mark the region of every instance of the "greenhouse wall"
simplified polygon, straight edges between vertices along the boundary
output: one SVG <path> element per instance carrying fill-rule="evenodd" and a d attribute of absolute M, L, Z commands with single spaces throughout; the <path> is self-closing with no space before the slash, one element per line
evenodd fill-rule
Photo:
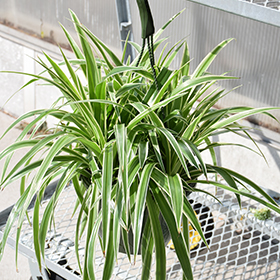
<path fill-rule="evenodd" d="M 235 38 L 219 55 L 209 69 L 211 73 L 218 74 L 228 72 L 239 79 L 221 84 L 228 90 L 237 87 L 234 91 L 220 101 L 219 106 L 228 106 L 241 105 L 258 107 L 263 106 L 280 106 L 280 55 L 279 51 L 280 35 L 280 28 L 276 26 L 213 8 L 204 6 L 200 4 L 184 0 L 149 0 L 154 17 L 156 30 L 164 25 L 168 19 L 180 11 L 184 10 L 180 16 L 165 30 L 163 37 L 167 37 L 166 41 L 170 47 L 183 38 L 187 40 L 190 51 L 192 70 L 196 67 L 204 56 L 223 40 L 229 38 Z M 58 22 L 62 24 L 74 34 L 72 23 L 69 17 L 68 8 L 72 9 L 77 14 L 81 21 L 85 25 L 119 55 L 121 55 L 121 46 L 115 1 L 110 0 L 96 1 L 82 0 L 84 1 L 62 0 L 41 1 L 35 0 L 13 0 L 3 2 L 0 12 L 0 20 L 4 27 L 9 27 L 27 35 L 54 44 L 58 44 L 68 49 L 67 43 Z M 141 45 L 141 31 L 139 15 L 135 0 L 129 0 L 133 30 L 134 40 Z M 253 121 L 279 131 L 280 127 L 276 122 L 272 122 L 264 117 L 259 117 Z M 179 54 L 171 67 L 177 67 L 180 63 L 180 54 Z M 20 52 L 18 59 L 22 62 L 26 54 Z M 240 0 L 230 0 L 231 3 L 240 5 Z M 0 67 L 3 62 L 6 58 L 0 57 Z M 14 61 L 19 71 L 21 66 Z M 24 43 L 19 43 L 19 47 L 24 47 Z M 279 111 L 275 116 L 280 119 Z M 25 99 L 32 94 L 25 94 Z M 10 65 L 12 69 L 13 64 L 11 60 Z M 22 112 L 18 109 L 15 113 Z M 222 2 L 217 0 L 212 2 Z M 158 55 L 160 50 L 156 50 Z"/>

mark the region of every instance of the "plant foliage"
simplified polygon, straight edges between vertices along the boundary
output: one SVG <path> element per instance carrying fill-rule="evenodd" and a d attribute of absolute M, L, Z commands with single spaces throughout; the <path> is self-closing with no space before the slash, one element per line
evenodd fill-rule
<path fill-rule="evenodd" d="M 276 203 L 258 186 L 243 176 L 231 170 L 216 165 L 214 147 L 224 144 L 213 142 L 211 135 L 232 132 L 241 133 L 247 131 L 236 122 L 255 113 L 263 113 L 276 108 L 261 108 L 257 109 L 239 106 L 222 109 L 213 108 L 217 101 L 225 95 L 224 90 L 212 87 L 217 81 L 236 78 L 224 75 L 211 75 L 206 72 L 217 55 L 232 39 L 225 40 L 210 52 L 191 74 L 189 68 L 189 54 L 186 42 L 179 42 L 167 54 L 163 51 L 159 54 L 155 66 L 158 86 L 157 90 L 149 60 L 148 50 L 144 49 L 143 56 L 137 68 L 136 60 L 125 62 L 119 58 L 102 42 L 84 26 L 80 23 L 74 12 L 70 12 L 80 43 L 76 43 L 72 37 L 62 25 L 64 32 L 75 55 L 75 59 L 68 59 L 61 50 L 63 61 L 57 64 L 47 53 L 44 61 L 38 58 L 37 63 L 44 68 L 44 73 L 37 74 L 21 73 L 31 77 L 31 82 L 42 81 L 60 90 L 63 99 L 59 99 L 52 108 L 29 112 L 20 117 L 8 128 L 7 132 L 19 123 L 32 116 L 34 120 L 24 129 L 18 139 L 0 154 L 0 159 L 7 158 L 1 180 L 1 189 L 5 188 L 12 181 L 20 179 L 22 183 L 21 195 L 8 220 L 0 246 L 1 255 L 13 223 L 17 223 L 19 232 L 32 198 L 37 195 L 33 215 L 34 247 L 38 263 L 41 268 L 44 258 L 44 246 L 47 233 L 51 225 L 53 212 L 63 188 L 68 182 L 72 180 L 77 196 L 77 206 L 75 210 L 80 212 L 76 227 L 76 244 L 84 231 L 86 242 L 86 250 L 82 268 L 78 250 L 77 255 L 83 279 L 95 279 L 94 255 L 95 243 L 99 241 L 105 257 L 103 279 L 110 279 L 115 263 L 120 241 L 124 244 L 128 258 L 133 262 L 132 256 L 142 251 L 143 270 L 142 279 L 149 279 L 152 255 L 155 251 L 156 265 L 156 279 L 166 279 L 166 262 L 164 238 L 159 221 L 159 214 L 163 217 L 168 227 L 185 279 L 193 280 L 189 252 L 188 236 L 180 227 L 182 219 L 190 222 L 206 244 L 199 221 L 187 198 L 187 193 L 204 190 L 194 187 L 194 183 L 209 184 L 234 192 L 239 201 L 242 194 L 257 200 L 267 207 L 280 213 Z M 58 124 L 50 134 L 40 135 L 33 134 L 26 139 L 28 131 L 37 123 L 36 130 L 48 115 L 57 118 Z M 39 221 L 40 201 L 48 184 L 59 177 L 57 189 L 49 201 L 41 221 Z M 13 153 L 20 148 L 30 148 L 19 162 L 8 171 L 8 167 Z M 262 199 L 237 188 L 240 184 L 249 185 L 262 195 Z M 162 32 L 179 14 L 177 14 L 161 29 L 154 36 L 156 50 L 164 40 L 159 38 Z M 179 52 L 183 53 L 180 69 L 170 70 L 170 65 Z M 217 174 L 223 177 L 226 184 L 207 180 L 209 174 Z M 206 163 L 201 154 L 206 151 L 211 151 L 213 163 Z M 36 171 L 29 185 L 24 184 L 26 177 Z M 128 232 L 133 231 L 133 244 L 128 244 Z M 137 51 L 141 49 L 136 43 L 132 43 Z M 147 221 L 142 223 L 147 210 Z M 64 100 L 64 104 L 58 105 L 60 100 Z"/>

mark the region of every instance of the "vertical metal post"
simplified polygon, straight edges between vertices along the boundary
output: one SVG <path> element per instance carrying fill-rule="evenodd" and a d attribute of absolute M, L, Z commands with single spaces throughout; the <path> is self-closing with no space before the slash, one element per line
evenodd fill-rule
<path fill-rule="evenodd" d="M 218 146 L 214 148 L 216 154 L 217 164 L 218 166 L 222 166 L 221 151 L 219 146 Z M 212 136 L 213 142 L 219 142 L 219 135 L 214 135 Z"/>
<path fill-rule="evenodd" d="M 31 279 L 34 280 L 48 280 L 49 278 L 45 270 L 44 269 L 40 272 L 37 262 L 32 260 L 29 257 L 28 262 L 29 260 L 29 264 L 31 275 Z"/>
<path fill-rule="evenodd" d="M 129 41 L 133 41 L 132 24 L 129 6 L 129 1 L 127 0 L 116 0 L 117 17 L 118 19 L 119 29 L 122 47 L 123 50 L 125 42 L 127 36 L 129 33 Z M 132 61 L 135 57 L 135 52 L 133 48 L 129 43 L 127 46 L 125 57 L 125 62 L 130 55 Z"/>

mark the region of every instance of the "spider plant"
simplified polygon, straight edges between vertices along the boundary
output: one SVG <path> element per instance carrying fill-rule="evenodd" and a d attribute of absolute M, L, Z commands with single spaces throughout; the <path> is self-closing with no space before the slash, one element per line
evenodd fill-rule
<path fill-rule="evenodd" d="M 30 83 L 40 80 L 60 90 L 61 96 L 51 108 L 29 112 L 21 116 L 7 129 L 6 133 L 20 122 L 34 116 L 33 121 L 28 124 L 16 141 L 0 153 L 0 159 L 6 158 L 1 180 L 1 190 L 16 179 L 21 181 L 21 196 L 8 219 L 0 246 L 1 255 L 12 225 L 17 222 L 18 233 L 16 241 L 18 245 L 21 227 L 32 198 L 37 195 L 34 207 L 32 224 L 34 237 L 34 247 L 39 267 L 43 266 L 46 235 L 51 226 L 55 207 L 66 184 L 72 180 L 77 198 L 75 210 L 79 212 L 76 228 L 76 254 L 83 279 L 95 279 L 95 244 L 99 242 L 105 257 L 103 279 L 111 279 L 121 239 L 129 260 L 134 263 L 137 253 L 141 251 L 143 266 L 141 279 L 149 279 L 152 256 L 155 255 L 156 267 L 155 271 L 156 279 L 166 279 L 166 265 L 165 242 L 159 220 L 160 214 L 168 227 L 178 259 L 181 265 L 184 279 L 193 279 L 189 249 L 189 221 L 207 244 L 198 219 L 187 198 L 190 192 L 205 192 L 202 187 L 195 187 L 196 183 L 211 185 L 231 191 L 235 194 L 239 202 L 242 195 L 253 198 L 269 208 L 280 213 L 278 206 L 261 188 L 240 174 L 217 165 L 214 148 L 222 144 L 213 141 L 211 135 L 228 132 L 248 135 L 246 129 L 238 124 L 239 120 L 257 113 L 266 113 L 274 108 L 253 108 L 237 106 L 224 109 L 214 109 L 216 102 L 226 94 L 225 90 L 213 86 L 220 80 L 236 78 L 225 75 L 211 75 L 206 71 L 217 55 L 232 39 L 225 40 L 210 52 L 191 74 L 189 66 L 190 59 L 186 42 L 182 41 L 175 45 L 165 54 L 165 48 L 159 53 L 153 70 L 150 65 L 148 48 L 144 48 L 142 58 L 124 62 L 125 48 L 122 58 L 118 58 L 111 50 L 80 22 L 74 12 L 69 11 L 81 44 L 76 43 L 66 29 L 62 26 L 76 59 L 68 59 L 61 50 L 63 60 L 58 63 L 45 53 L 44 58 L 35 60 L 45 69 L 41 74 L 20 73 L 31 77 Z M 49 182 L 59 179 L 56 189 L 40 219 L 40 201 Z M 48 116 L 56 117 L 58 125 L 50 133 L 37 135 L 36 130 Z M 14 152 L 24 147 L 29 149 L 19 162 L 8 171 L 9 163 Z M 166 40 L 159 37 L 166 28 L 180 13 L 154 34 L 154 47 L 155 51 Z M 83 233 L 86 242 L 84 259 L 80 260 L 78 250 L 79 238 Z M 171 70 L 169 65 L 182 50 L 182 62 L 180 68 Z M 238 185 L 251 186 L 262 198 L 240 189 Z M 226 184 L 209 179 L 209 174 L 222 176 Z M 205 151 L 210 151 L 213 161 L 205 162 L 202 157 Z M 129 230 L 133 233 L 133 244 L 129 244 Z M 141 47 L 135 43 L 131 43 L 139 53 Z M 32 176 L 31 183 L 26 184 L 26 177 Z M 35 126 L 31 136 L 26 134 Z M 148 213 L 145 220 L 143 224 L 144 213 Z M 156 82 L 152 71 L 156 71 Z"/>

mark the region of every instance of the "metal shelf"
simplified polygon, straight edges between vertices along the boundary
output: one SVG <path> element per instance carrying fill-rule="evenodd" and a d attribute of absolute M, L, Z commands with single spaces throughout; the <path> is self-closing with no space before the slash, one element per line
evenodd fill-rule
<path fill-rule="evenodd" d="M 209 208 L 210 212 L 202 212 L 198 214 L 210 241 L 210 250 L 201 244 L 191 251 L 191 257 L 194 279 L 245 279 L 270 279 L 279 279 L 280 271 L 280 216 L 273 213 L 272 218 L 265 221 L 258 221 L 249 210 L 260 206 L 250 199 L 243 197 L 241 210 L 238 205 L 235 196 L 222 190 L 218 190 L 217 195 L 222 204 L 217 203 L 213 198 L 200 193 L 193 193 L 190 197 L 194 206 L 198 203 Z M 75 191 L 71 185 L 63 191 L 55 212 L 55 230 L 50 231 L 46 239 L 46 266 L 60 276 L 69 280 L 80 279 L 80 273 L 76 259 L 74 248 L 75 225 L 77 216 L 72 214 L 76 199 Z M 117 266 L 115 267 L 112 279 L 140 279 L 141 271 L 141 256 L 137 257 L 136 265 L 131 264 L 124 254 L 119 253 Z M 33 248 L 32 229 L 27 220 L 23 224 L 20 242 L 19 251 L 34 262 L 35 258 Z M 167 262 L 167 279 L 181 279 L 182 273 L 176 254 L 171 248 L 167 246 L 166 250 Z M 97 245 L 95 268 L 97 279 L 101 279 L 104 263 L 104 259 L 100 249 Z M 15 249 L 15 240 L 16 228 L 15 226 L 8 239 L 8 244 Z M 83 237 L 79 245 L 79 252 L 81 260 L 83 259 L 85 243 Z M 41 214 L 48 202 L 44 201 L 42 205 Z M 207 191 L 213 192 L 215 187 L 208 187 Z M 207 227 L 214 228 L 209 234 Z M 152 279 L 154 279 L 154 268 L 153 264 Z M 28 213 L 32 218 L 32 209 Z M 197 186 L 203 188 L 204 186 Z"/>

